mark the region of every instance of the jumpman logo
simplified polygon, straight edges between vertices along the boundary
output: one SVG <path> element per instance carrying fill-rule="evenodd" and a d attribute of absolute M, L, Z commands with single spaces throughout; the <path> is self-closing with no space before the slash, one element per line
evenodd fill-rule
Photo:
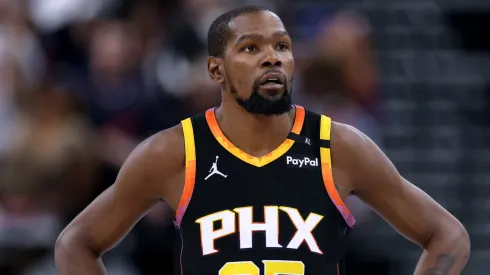
<path fill-rule="evenodd" d="M 217 174 L 225 178 L 227 178 L 227 175 L 224 174 L 217 170 L 217 164 L 219 156 L 216 156 L 216 160 L 212 165 L 211 169 L 209 171 L 210 174 L 204 179 L 206 180 L 212 176 L 213 175 Z"/>

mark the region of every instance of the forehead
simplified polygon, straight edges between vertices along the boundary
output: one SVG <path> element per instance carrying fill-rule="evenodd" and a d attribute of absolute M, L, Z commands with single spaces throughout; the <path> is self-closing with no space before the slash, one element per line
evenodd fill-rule
<path fill-rule="evenodd" d="M 241 35 L 253 33 L 256 34 L 260 34 L 264 36 L 270 35 L 278 31 L 285 31 L 285 28 L 280 18 L 275 14 L 271 12 L 267 11 L 259 11 L 261 12 L 256 12 L 244 14 L 238 16 L 230 22 L 230 27 L 235 37 L 240 37 Z"/>

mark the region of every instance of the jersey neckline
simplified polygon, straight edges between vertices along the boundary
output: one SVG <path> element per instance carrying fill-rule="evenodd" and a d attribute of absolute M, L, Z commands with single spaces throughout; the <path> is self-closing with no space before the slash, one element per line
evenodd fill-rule
<path fill-rule="evenodd" d="M 295 141 L 288 138 L 285 139 L 279 146 L 269 153 L 261 157 L 253 156 L 245 152 L 233 144 L 224 134 L 218 124 L 215 113 L 215 108 L 208 109 L 205 114 L 206 120 L 212 134 L 221 146 L 234 156 L 246 163 L 259 168 L 264 166 L 276 160 L 285 154 L 293 145 Z M 303 127 L 305 116 L 305 110 L 303 107 L 295 105 L 295 119 L 291 131 L 293 133 L 299 135 Z"/>

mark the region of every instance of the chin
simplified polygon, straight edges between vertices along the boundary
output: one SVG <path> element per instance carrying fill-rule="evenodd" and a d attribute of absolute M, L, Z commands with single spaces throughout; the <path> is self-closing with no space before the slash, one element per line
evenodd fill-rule
<path fill-rule="evenodd" d="M 281 100 L 283 96 L 283 92 L 277 91 L 279 92 L 273 93 L 268 93 L 262 94 L 263 97 L 269 101 L 272 102 L 280 101 Z"/>
<path fill-rule="evenodd" d="M 279 115 L 286 113 L 290 111 L 292 106 L 291 97 L 291 92 L 284 88 L 280 89 L 272 89 L 270 86 L 266 89 L 259 87 L 255 87 L 252 93 L 249 97 L 245 99 L 235 96 L 235 98 L 239 105 L 241 106 L 250 113 L 264 115 L 268 116 Z"/>
<path fill-rule="evenodd" d="M 275 98 L 276 97 L 280 97 L 286 92 L 284 88 L 274 89 L 267 89 L 259 88 L 258 90 L 259 94 L 260 94 L 265 97 Z"/>
<path fill-rule="evenodd" d="M 262 97 L 273 100 L 278 100 L 282 97 L 283 97 L 285 93 L 288 93 L 283 89 L 258 89 L 258 92 Z"/>

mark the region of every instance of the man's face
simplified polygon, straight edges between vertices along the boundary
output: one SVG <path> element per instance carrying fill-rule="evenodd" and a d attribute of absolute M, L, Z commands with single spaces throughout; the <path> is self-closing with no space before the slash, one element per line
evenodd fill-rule
<path fill-rule="evenodd" d="M 265 11 L 240 15 L 231 22 L 230 27 L 234 35 L 229 39 L 223 58 L 224 82 L 228 89 L 234 96 L 237 102 L 248 111 L 255 114 L 274 115 L 281 114 L 289 111 L 291 107 L 291 93 L 292 75 L 294 68 L 294 61 L 291 46 L 291 39 L 287 33 L 281 20 L 275 14 Z"/>

